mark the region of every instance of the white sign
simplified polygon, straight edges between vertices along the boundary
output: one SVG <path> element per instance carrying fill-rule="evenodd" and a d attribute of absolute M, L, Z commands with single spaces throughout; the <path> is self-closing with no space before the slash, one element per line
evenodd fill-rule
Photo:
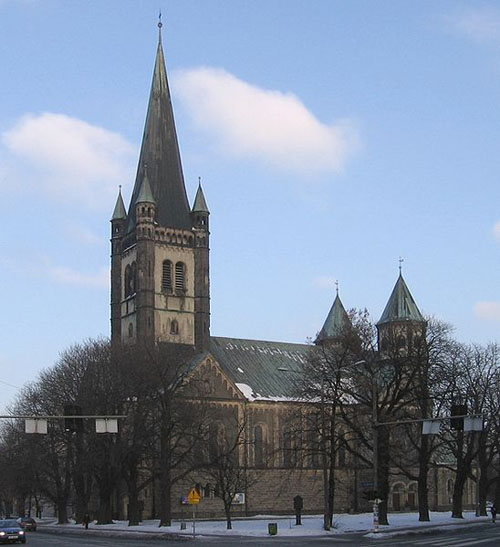
<path fill-rule="evenodd" d="M 245 504 L 245 493 L 236 493 L 233 498 L 233 504 L 237 505 L 241 505 Z"/>
<path fill-rule="evenodd" d="M 440 432 L 441 423 L 440 420 L 424 420 L 423 423 L 422 430 L 422 434 L 425 435 L 439 434 Z"/>
<path fill-rule="evenodd" d="M 32 434 L 36 433 L 41 434 L 47 434 L 47 420 L 43 419 L 25 419 L 25 433 Z"/>
<path fill-rule="evenodd" d="M 96 433 L 118 433 L 118 419 L 108 419 L 96 418 L 95 423 Z"/>
<path fill-rule="evenodd" d="M 481 417 L 465 417 L 464 420 L 464 431 L 482 431 L 483 429 L 483 418 Z"/>

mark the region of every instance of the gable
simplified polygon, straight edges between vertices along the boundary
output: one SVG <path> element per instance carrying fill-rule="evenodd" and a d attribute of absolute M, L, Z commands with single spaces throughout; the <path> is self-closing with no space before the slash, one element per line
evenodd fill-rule
<path fill-rule="evenodd" d="M 190 382 L 194 382 L 196 391 L 201 395 L 208 398 L 221 399 L 243 399 L 242 394 L 235 384 L 213 357 L 205 352 L 198 360 L 197 364 L 193 364 L 195 368 L 191 376 Z"/>

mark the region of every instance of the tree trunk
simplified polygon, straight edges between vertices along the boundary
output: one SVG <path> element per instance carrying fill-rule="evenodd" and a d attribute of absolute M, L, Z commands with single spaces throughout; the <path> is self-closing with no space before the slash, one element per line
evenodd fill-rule
<path fill-rule="evenodd" d="M 127 519 L 128 517 L 128 526 L 135 526 L 139 525 L 141 518 L 138 496 L 138 489 L 137 484 L 138 478 L 137 467 L 134 462 L 131 462 L 129 466 L 128 495 L 129 495 L 128 512 Z"/>
<path fill-rule="evenodd" d="M 165 526 L 171 526 L 171 472 L 169 458 L 161 458 L 162 468 L 159 484 L 160 490 L 160 527 Z"/>
<path fill-rule="evenodd" d="M 97 524 L 99 525 L 112 523 L 112 496 L 114 487 L 114 483 L 109 475 L 105 475 L 100 477 L 98 488 L 99 488 L 99 505 L 97 519 Z"/>
<path fill-rule="evenodd" d="M 389 431 L 387 427 L 379 427 L 378 432 L 378 491 L 377 493 L 380 500 L 379 507 L 379 525 L 388 525 L 388 508 L 389 486 Z"/>
<path fill-rule="evenodd" d="M 68 522 L 67 505 L 67 498 L 68 497 L 64 496 L 57 499 L 57 508 L 58 520 L 58 524 L 67 524 Z"/>
<path fill-rule="evenodd" d="M 419 521 L 427 522 L 430 521 L 429 511 L 428 488 L 429 455 L 429 440 L 427 435 L 422 435 L 419 453 L 419 474 L 417 483 L 418 485 L 418 497 L 419 517 Z"/>
<path fill-rule="evenodd" d="M 226 526 L 227 530 L 231 530 L 232 529 L 231 512 L 231 503 L 225 502 L 224 505 L 225 514 L 226 518 Z"/>

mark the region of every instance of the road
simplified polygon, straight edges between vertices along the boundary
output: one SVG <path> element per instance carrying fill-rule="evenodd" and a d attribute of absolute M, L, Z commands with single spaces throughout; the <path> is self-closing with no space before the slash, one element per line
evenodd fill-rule
<path fill-rule="evenodd" d="M 263 547 L 275 545 L 282 547 L 320 547 L 328 545 L 335 546 L 354 546 L 405 547 L 498 547 L 500 543 L 500 524 L 485 523 L 472 526 L 462 526 L 458 529 L 442 532 L 431 532 L 423 534 L 379 538 L 375 539 L 366 538 L 361 534 L 346 534 L 339 537 L 304 537 L 290 538 L 277 536 L 256 538 L 250 537 L 228 537 L 198 536 L 194 542 L 186 538 L 182 540 L 138 539 L 129 539 L 122 537 L 102 537 L 83 533 L 76 536 L 42 531 L 28 534 L 28 544 L 32 547 L 112 547 L 141 547 L 156 546 L 163 544 L 170 546 L 185 546 L 196 544 L 200 546 L 215 547 L 221 547 L 238 545 L 244 547 Z"/>

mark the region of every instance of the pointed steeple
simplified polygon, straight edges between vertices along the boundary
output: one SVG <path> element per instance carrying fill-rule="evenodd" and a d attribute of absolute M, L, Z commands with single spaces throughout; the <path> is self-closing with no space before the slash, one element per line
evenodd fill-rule
<path fill-rule="evenodd" d="M 149 180 L 148 176 L 146 171 L 145 171 L 138 197 L 137 198 L 136 203 L 156 203 L 155 199 L 154 199 Z"/>
<path fill-rule="evenodd" d="M 336 297 L 326 319 L 324 324 L 315 341 L 316 344 L 321 344 L 327 341 L 332 341 L 339 337 L 346 332 L 346 330 L 350 325 L 350 320 L 348 315 L 337 292 Z"/>
<path fill-rule="evenodd" d="M 195 198 L 192 210 L 192 213 L 197 212 L 209 213 L 209 211 L 204 195 L 201 185 L 201 181 L 199 181 L 199 184 Z"/>
<path fill-rule="evenodd" d="M 121 185 L 119 188 L 119 192 L 111 220 L 121 220 L 126 218 L 126 212 L 121 192 Z"/>
<path fill-rule="evenodd" d="M 135 184 L 129 208 L 129 217 L 128 232 L 132 231 L 136 225 L 135 208 L 144 176 L 145 165 L 147 165 L 148 175 L 151 191 L 157 205 L 157 221 L 160 225 L 177 228 L 191 229 L 190 210 L 185 188 L 180 153 L 178 143 L 161 39 L 161 21 L 159 22 L 160 33 L 144 131 Z"/>
<path fill-rule="evenodd" d="M 411 321 L 425 323 L 425 319 L 420 312 L 403 278 L 400 267 L 399 276 L 385 308 L 380 319 L 377 324 L 378 325 L 394 322 L 400 322 Z"/>

